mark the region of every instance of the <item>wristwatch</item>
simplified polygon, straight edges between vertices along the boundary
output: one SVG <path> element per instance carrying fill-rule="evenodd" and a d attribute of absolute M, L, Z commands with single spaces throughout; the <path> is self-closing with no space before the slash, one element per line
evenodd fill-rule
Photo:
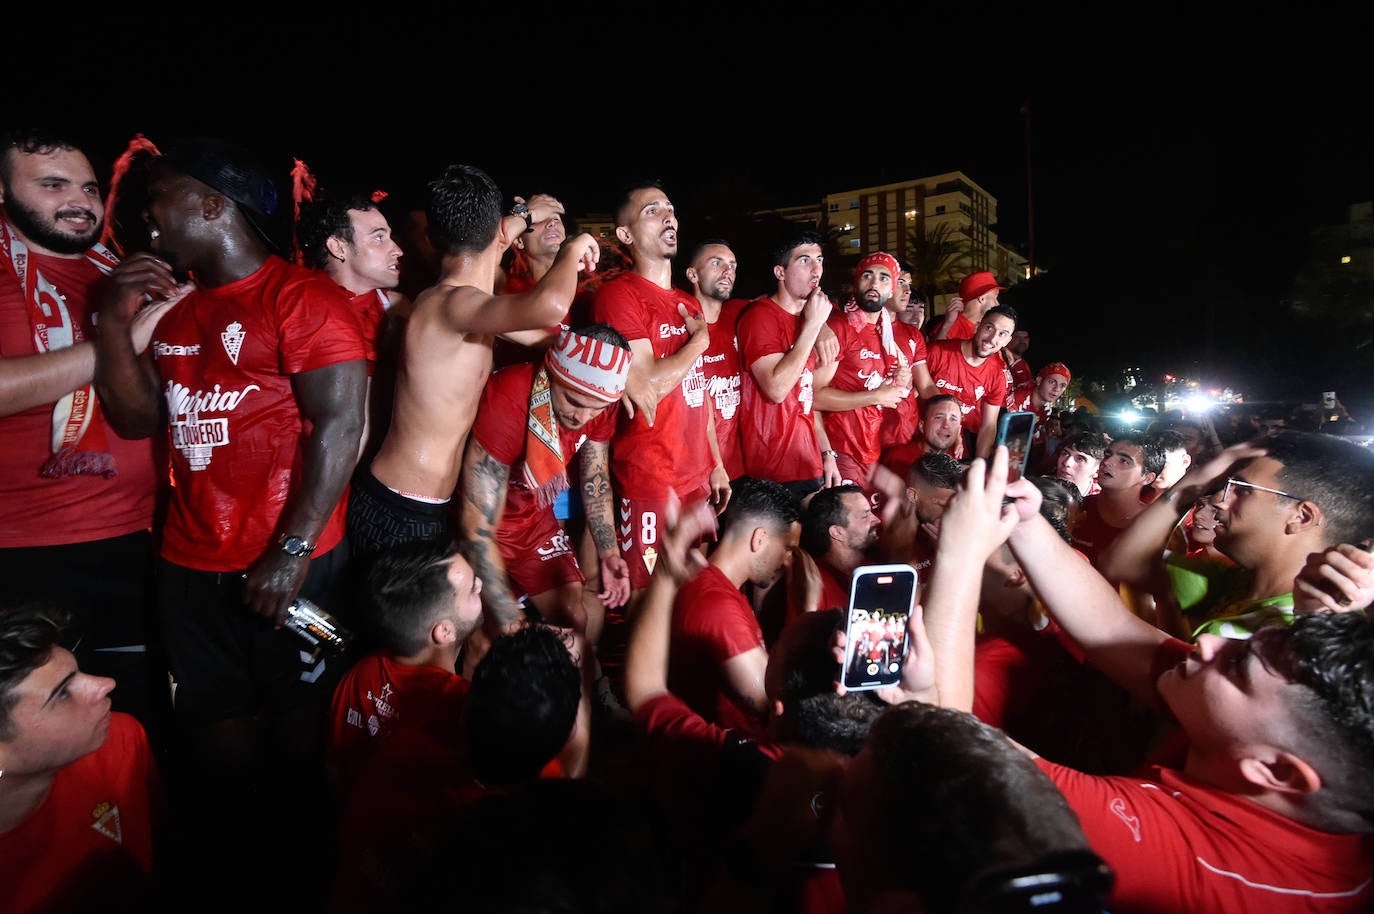
<path fill-rule="evenodd" d="M 832 449 L 821 450 L 821 456 L 823 457 L 838 458 L 838 452 Z"/>
<path fill-rule="evenodd" d="M 287 534 L 282 534 L 277 541 L 284 553 L 297 558 L 309 557 L 315 549 L 315 545 L 298 536 Z"/>
<path fill-rule="evenodd" d="M 526 225 L 525 234 L 533 231 L 533 222 L 532 215 L 527 205 L 523 203 L 515 203 L 508 214 L 510 215 L 521 216 L 525 221 Z"/>

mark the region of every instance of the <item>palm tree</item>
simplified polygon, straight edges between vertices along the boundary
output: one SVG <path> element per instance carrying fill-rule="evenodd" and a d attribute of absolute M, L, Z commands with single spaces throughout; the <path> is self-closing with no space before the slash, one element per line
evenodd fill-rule
<path fill-rule="evenodd" d="M 929 303 L 933 305 L 935 295 L 956 290 L 959 279 L 969 271 L 970 241 L 958 233 L 952 222 L 941 222 L 922 236 L 915 228 L 908 234 L 907 265 L 911 271 L 913 288 Z"/>

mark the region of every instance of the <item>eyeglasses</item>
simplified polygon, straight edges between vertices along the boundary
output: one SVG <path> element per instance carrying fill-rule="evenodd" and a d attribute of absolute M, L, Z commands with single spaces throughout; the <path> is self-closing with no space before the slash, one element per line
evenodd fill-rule
<path fill-rule="evenodd" d="M 1229 498 L 1233 486 L 1237 486 L 1272 493 L 1282 497 L 1299 501 L 1311 501 L 1308 498 L 1272 488 L 1267 487 L 1229 476 L 1221 493 L 1220 502 L 1226 502 Z"/>

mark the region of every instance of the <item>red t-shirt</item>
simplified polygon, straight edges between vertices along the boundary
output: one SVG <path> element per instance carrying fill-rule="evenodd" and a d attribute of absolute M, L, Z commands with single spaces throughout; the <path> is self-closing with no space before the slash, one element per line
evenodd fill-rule
<path fill-rule="evenodd" d="M 359 320 L 365 343 L 369 377 L 374 376 L 377 359 L 377 345 L 382 324 L 385 319 L 389 301 L 382 290 L 371 290 L 352 298 L 352 306 Z"/>
<path fill-rule="evenodd" d="M 801 325 L 801 316 L 788 313 L 768 296 L 756 300 L 742 311 L 737 328 L 741 368 L 742 414 L 739 425 L 745 472 L 752 477 L 784 482 L 818 479 L 822 474 L 821 460 L 812 417 L 814 352 L 809 353 L 799 380 L 779 404 L 771 402 L 761 393 L 750 368 L 761 357 L 776 354 L 785 355 L 796 341 Z"/>
<path fill-rule="evenodd" d="M 231 571 L 247 567 L 268 547 L 287 497 L 300 483 L 303 447 L 310 431 L 303 419 L 291 387 L 292 375 L 367 357 L 367 347 L 348 293 L 322 273 L 306 270 L 272 255 L 256 272 L 227 286 L 194 291 L 159 322 L 154 339 L 154 351 L 169 407 L 173 488 L 164 535 L 162 557 L 179 565 L 205 571 Z M 343 536 L 345 498 L 341 500 L 317 541 L 317 555 L 332 549 Z"/>
<path fill-rule="evenodd" d="M 104 909 L 147 910 L 156 897 L 152 874 L 154 858 L 153 837 L 155 815 L 160 811 L 160 789 L 155 762 L 142 727 L 132 716 L 117 712 L 111 715 L 108 736 L 100 748 L 59 770 L 43 803 L 18 826 L 0 834 L 0 909 L 10 914 L 38 911 L 96 911 Z"/>
<path fill-rule="evenodd" d="M 929 348 L 927 362 L 930 373 L 939 392 L 954 395 L 960 402 L 960 409 L 963 416 L 962 428 L 976 435 L 983 422 L 982 405 L 987 404 L 1001 408 L 1007 397 L 1006 379 L 1001 360 L 994 355 L 977 366 L 971 365 L 962 353 L 962 341 L 947 339 L 932 343 Z"/>
<path fill-rule="evenodd" d="M 1094 494 L 1086 497 L 1072 530 L 1072 545 L 1086 556 L 1094 567 L 1103 553 L 1121 534 L 1125 528 L 1112 526 L 1103 519 L 1100 510 L 1101 494 Z"/>
<path fill-rule="evenodd" d="M 54 401 L 11 415 L 0 417 L 0 548 L 43 546 L 93 541 L 132 533 L 152 527 L 156 481 L 151 440 L 121 440 L 106 424 L 99 407 L 95 409 L 83 443 L 89 446 L 103 434 L 103 450 L 113 455 L 118 474 L 112 478 L 87 475 L 44 479 L 38 471 L 52 453 Z M 86 308 L 103 274 L 89 260 L 54 257 L 30 251 L 29 277 L 37 270 L 65 296 L 71 320 L 81 326 L 87 340 L 94 339 L 94 328 Z M 0 361 L 34 356 L 37 352 L 27 304 L 19 283 L 7 267 L 0 267 Z"/>
<path fill-rule="evenodd" d="M 327 751 L 341 787 L 347 789 L 363 766 L 374 738 L 389 736 L 401 724 L 428 729 L 434 727 L 455 728 L 469 685 L 467 680 L 453 671 L 427 665 L 400 664 L 388 651 L 375 651 L 358 660 L 345 674 L 334 690 L 329 713 Z"/>
<path fill-rule="evenodd" d="M 1374 904 L 1374 836 L 1323 833 L 1294 822 L 1239 795 L 1202 784 L 1175 770 L 1153 767 L 1145 778 L 1090 776 L 1042 759 L 1036 761 L 1061 791 L 1080 820 L 1092 848 L 1115 872 L 1116 882 L 1109 907 L 1114 912 L 1208 911 L 1229 912 L 1368 912 Z"/>
<path fill-rule="evenodd" d="M 977 325 L 968 318 L 962 312 L 956 315 L 954 323 L 946 335 L 945 340 L 955 340 L 972 339 L 976 333 Z"/>
<path fill-rule="evenodd" d="M 678 387 L 667 393 L 658 404 L 652 428 L 641 411 L 630 418 L 627 411 L 620 419 L 612 451 L 611 467 L 619 497 L 662 502 L 670 488 L 683 497 L 706 485 L 713 465 L 707 438 L 706 379 L 698 364 L 689 370 Z M 657 360 L 675 354 L 689 339 L 688 331 L 678 308 L 680 303 L 696 314 L 701 309 L 693 296 L 675 288 L 665 290 L 640 275 L 628 272 L 600 287 L 593 302 L 593 320 L 615 326 L 629 341 L 648 340 Z"/>
<path fill-rule="evenodd" d="M 852 320 L 842 311 L 831 316 L 827 323 L 838 339 L 840 353 L 830 385 L 837 390 L 850 392 L 876 390 L 883 382 L 897 360 L 885 354 L 877 325 Z M 850 457 L 865 467 L 870 467 L 876 461 L 881 449 L 880 431 L 885 410 L 875 405 L 853 409 L 823 413 L 823 420 L 831 448 Z"/>
<path fill-rule="evenodd" d="M 753 736 L 762 735 L 762 725 L 751 711 L 739 706 L 727 688 L 724 664 L 729 659 L 753 649 L 765 647 L 763 634 L 750 602 L 715 565 L 708 566 L 682 587 L 674 604 L 668 689 L 709 722 Z"/>
<path fill-rule="evenodd" d="M 715 411 L 715 429 L 723 464 L 730 479 L 737 479 L 745 473 L 738 425 L 741 400 L 741 365 L 736 340 L 736 329 L 739 315 L 748 302 L 744 299 L 731 299 L 723 304 L 718 320 L 709 326 L 710 342 L 699 363 L 707 382 L 707 391 Z"/>
<path fill-rule="evenodd" d="M 530 393 L 537 364 L 522 363 L 509 366 L 490 376 L 481 397 L 471 433 L 474 438 L 493 458 L 510 467 L 506 504 L 500 527 L 501 537 L 514 536 L 531 527 L 552 508 L 539 506 L 537 498 L 524 481 L 524 462 Z M 613 404 L 578 430 L 570 431 L 559 425 L 560 447 L 566 467 L 586 441 L 609 441 L 615 430 L 619 404 Z"/>
<path fill-rule="evenodd" d="M 1019 358 L 1014 363 L 1004 349 L 1002 355 L 1010 380 L 1010 390 L 1014 391 L 1033 386 L 1035 382 L 1035 377 L 1030 365 L 1024 358 Z"/>
<path fill-rule="evenodd" d="M 920 421 L 920 404 L 917 392 L 913 389 L 912 394 L 900 401 L 895 409 L 883 410 L 880 440 L 883 448 L 905 444 L 912 441 Z M 905 355 L 908 365 L 913 367 L 927 362 L 927 346 L 923 334 L 912 325 L 893 320 L 892 325 L 893 335 L 899 349 Z"/>

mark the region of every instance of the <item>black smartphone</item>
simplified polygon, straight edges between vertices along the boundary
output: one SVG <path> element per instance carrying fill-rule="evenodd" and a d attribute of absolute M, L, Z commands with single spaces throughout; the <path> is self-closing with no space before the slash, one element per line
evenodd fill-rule
<path fill-rule="evenodd" d="M 1036 413 L 1028 411 L 1011 411 L 1002 413 L 999 419 L 996 440 L 996 445 L 1007 445 L 1009 453 L 1009 460 L 1007 481 L 1012 482 L 1024 475 L 1026 463 L 1029 457 L 1036 421 Z"/>
<path fill-rule="evenodd" d="M 847 690 L 873 689 L 896 684 L 900 679 L 908 645 L 907 626 L 914 604 L 917 586 L 917 571 L 909 564 L 860 565 L 853 573 L 846 628 L 845 660 L 842 671 L 842 682 Z"/>

